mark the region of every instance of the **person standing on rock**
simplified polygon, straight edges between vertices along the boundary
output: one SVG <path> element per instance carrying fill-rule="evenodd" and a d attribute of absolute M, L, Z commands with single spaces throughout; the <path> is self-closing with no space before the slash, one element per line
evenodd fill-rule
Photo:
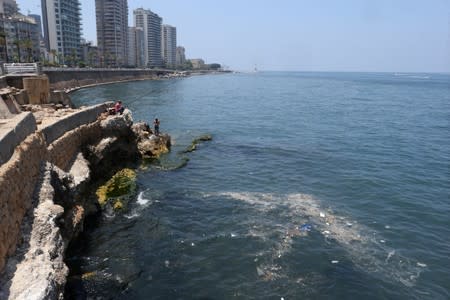
<path fill-rule="evenodd" d="M 159 130 L 160 122 L 158 118 L 155 118 L 154 123 L 153 121 L 154 127 L 154 131 L 156 136 L 159 136 L 159 132 L 160 134 Z"/>

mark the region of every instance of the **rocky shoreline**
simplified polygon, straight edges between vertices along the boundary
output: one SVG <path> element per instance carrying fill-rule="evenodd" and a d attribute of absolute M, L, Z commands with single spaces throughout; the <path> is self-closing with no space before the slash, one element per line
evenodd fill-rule
<path fill-rule="evenodd" d="M 71 241 L 75 239 L 82 230 L 85 217 L 102 209 L 102 205 L 86 196 L 94 183 L 106 179 L 121 168 L 146 158 L 156 158 L 161 154 L 169 151 L 171 144 L 170 136 L 166 134 L 155 136 L 147 123 L 134 123 L 130 111 L 126 110 L 123 114 L 110 116 L 106 113 L 101 113 L 95 121 L 74 128 L 48 144 L 44 141 L 49 137 L 38 130 L 34 135 L 28 137 L 15 151 L 14 155 L 8 162 L 1 166 L 0 177 L 2 181 L 12 172 L 17 164 L 23 163 L 29 149 L 36 148 L 35 144 L 43 144 L 38 174 L 38 178 L 31 201 L 21 224 L 16 251 L 9 256 L 0 280 L 0 299 L 62 299 L 68 273 L 68 269 L 64 261 L 66 251 Z M 41 126 L 47 125 L 48 115 L 39 122 Z M 39 115 L 41 111 L 34 113 L 39 120 Z M 69 117 L 74 112 L 66 111 Z M 10 201 L 20 202 L 18 198 Z M 10 193 L 10 197 L 14 197 L 14 193 Z M 120 204 L 115 207 L 120 209 Z"/>

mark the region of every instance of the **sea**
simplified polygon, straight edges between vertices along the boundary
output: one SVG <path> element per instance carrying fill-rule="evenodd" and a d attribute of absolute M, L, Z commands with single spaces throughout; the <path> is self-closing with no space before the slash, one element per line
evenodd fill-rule
<path fill-rule="evenodd" d="M 66 261 L 71 271 L 65 295 L 67 299 L 397 299 L 450 299 L 450 74 L 385 73 L 277 72 L 258 72 L 195 76 L 185 78 L 120 83 L 79 90 L 70 96 L 77 106 L 120 100 L 132 112 L 134 122 L 160 120 L 160 130 L 172 136 L 172 151 L 158 160 L 137 165 L 137 190 L 124 212 L 104 212 L 88 225 L 85 231 L 69 251 Z M 195 151 L 183 153 L 193 140 L 205 134 L 212 135 L 212 140 L 199 143 Z"/>

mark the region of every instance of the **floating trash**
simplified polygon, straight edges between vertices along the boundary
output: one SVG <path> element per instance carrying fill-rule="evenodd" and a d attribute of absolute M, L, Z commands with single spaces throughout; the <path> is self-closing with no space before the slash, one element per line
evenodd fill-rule
<path fill-rule="evenodd" d="M 380 240 L 380 243 L 385 243 L 385 240 Z"/>
<path fill-rule="evenodd" d="M 311 231 L 312 227 L 312 225 L 306 223 L 302 225 L 299 228 L 300 231 L 304 231 L 307 232 Z"/>
<path fill-rule="evenodd" d="M 424 263 L 417 262 L 417 266 L 424 268 L 428 266 Z"/>
<path fill-rule="evenodd" d="M 390 229 L 391 227 L 389 225 L 385 225 L 385 229 Z"/>
<path fill-rule="evenodd" d="M 332 264 L 336 264 L 340 262 L 337 260 L 332 260 L 331 262 Z"/>
<path fill-rule="evenodd" d="M 320 211 L 319 215 L 321 218 L 325 218 L 325 213 L 321 212 Z"/>
<path fill-rule="evenodd" d="M 353 224 L 349 222 L 348 222 L 345 224 L 349 227 L 351 227 Z"/>
<path fill-rule="evenodd" d="M 330 231 L 326 230 L 322 232 L 323 234 L 328 235 L 330 234 Z"/>

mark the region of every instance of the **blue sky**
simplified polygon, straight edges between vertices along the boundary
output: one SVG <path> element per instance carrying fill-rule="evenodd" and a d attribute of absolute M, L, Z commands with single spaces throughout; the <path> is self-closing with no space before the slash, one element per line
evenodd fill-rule
<path fill-rule="evenodd" d="M 128 22 L 132 23 L 132 10 L 139 7 L 150 9 L 163 17 L 163 22 L 177 27 L 178 43 L 186 48 L 186 53 L 189 58 L 203 58 L 209 63 L 218 62 L 237 70 L 252 70 L 255 65 L 262 70 L 335 71 L 437 72 L 450 72 L 450 0 L 277 0 L 189 0 L 128 0 L 130 17 Z M 88 40 L 96 41 L 95 12 L 95 0 L 81 0 L 83 17 L 83 35 Z M 40 0 L 17 0 L 23 13 L 40 13 Z"/>

